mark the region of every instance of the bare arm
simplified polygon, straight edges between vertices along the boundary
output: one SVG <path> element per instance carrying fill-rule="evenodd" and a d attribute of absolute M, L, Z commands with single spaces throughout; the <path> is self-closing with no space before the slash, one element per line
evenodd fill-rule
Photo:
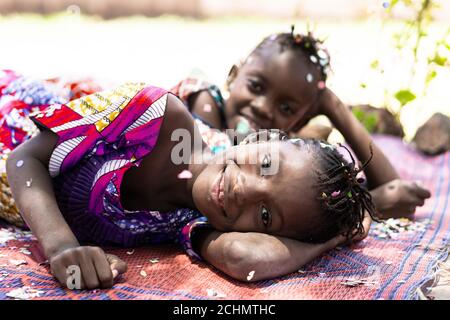
<path fill-rule="evenodd" d="M 25 221 L 39 241 L 43 248 L 46 256 L 50 257 L 57 252 L 69 247 L 75 247 L 79 245 L 77 240 L 64 219 L 60 211 L 56 202 L 51 179 L 47 169 L 50 156 L 57 141 L 57 136 L 53 133 L 49 131 L 39 132 L 37 136 L 24 143 L 14 150 L 9 157 L 6 164 L 8 179 L 15 202 Z M 16 166 L 18 161 L 24 161 L 21 167 Z M 31 186 L 27 187 L 27 181 L 31 181 Z"/>
<path fill-rule="evenodd" d="M 368 181 L 369 189 L 372 189 L 400 177 L 390 162 L 378 147 L 374 144 L 370 135 L 361 123 L 354 116 L 348 107 L 330 90 L 326 89 L 322 94 L 319 100 L 319 112 L 327 116 L 339 132 L 340 131 L 356 154 L 361 163 L 367 161 L 370 157 L 370 152 L 369 145 L 372 145 L 373 151 L 373 158 L 366 168 L 365 172 Z"/>
<path fill-rule="evenodd" d="M 46 256 L 49 260 L 52 274 L 57 278 L 62 285 L 68 286 L 67 277 L 68 279 L 67 268 L 74 265 L 79 266 L 81 271 L 80 287 L 73 287 L 78 289 L 87 288 L 91 289 L 99 287 L 111 287 L 115 276 L 126 271 L 127 265 L 117 257 L 106 253 L 100 247 L 89 247 L 80 245 L 64 218 L 58 207 L 52 185 L 52 181 L 47 169 L 51 154 L 57 142 L 57 136 L 49 131 L 44 131 L 15 149 L 8 158 L 6 166 L 8 179 L 14 199 L 24 219 L 41 245 Z M 31 181 L 31 185 L 27 187 L 27 181 Z M 20 160 L 21 165 L 17 165 Z"/>
<path fill-rule="evenodd" d="M 196 241 L 198 249 L 204 259 L 223 272 L 236 279 L 242 281 L 255 281 L 274 278 L 288 274 L 296 271 L 303 266 L 339 244 L 343 241 L 343 237 L 339 236 L 323 244 L 310 244 L 287 238 L 252 232 L 247 233 L 235 232 L 222 233 L 217 231 L 207 230 L 201 230 Z"/>
<path fill-rule="evenodd" d="M 365 170 L 371 195 L 378 213 L 381 218 L 388 218 L 409 217 L 413 215 L 417 206 L 422 206 L 425 200 L 431 196 L 430 191 L 414 182 L 401 180 L 397 172 L 383 153 L 373 142 L 369 134 L 361 123 L 356 118 L 347 106 L 330 90 L 326 89 L 319 100 L 319 112 L 327 116 L 335 126 L 343 135 L 348 143 L 356 154 L 360 161 L 365 162 L 370 156 L 370 152 L 369 145 L 372 145 L 373 153 L 373 157 Z"/>

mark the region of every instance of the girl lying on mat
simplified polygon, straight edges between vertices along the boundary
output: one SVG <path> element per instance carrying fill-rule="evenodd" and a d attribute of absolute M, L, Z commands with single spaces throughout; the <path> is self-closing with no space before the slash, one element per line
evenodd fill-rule
<path fill-rule="evenodd" d="M 289 133 L 296 133 L 303 129 L 311 119 L 318 115 L 325 115 L 342 135 L 354 151 L 359 160 L 366 161 L 370 156 L 368 146 L 372 141 L 370 135 L 349 109 L 326 85 L 327 76 L 330 65 L 330 57 L 322 43 L 310 34 L 296 34 L 293 28 L 291 32 L 270 35 L 257 45 L 243 62 L 232 67 L 227 81 L 228 95 L 224 100 L 218 87 L 194 77 L 180 82 L 173 90 L 188 106 L 193 115 L 212 127 L 221 130 L 234 129 L 245 135 L 252 130 L 277 128 Z M 373 158 L 369 165 L 372 169 L 368 181 L 374 203 L 381 218 L 412 216 L 417 206 L 423 205 L 425 199 L 429 196 L 429 192 L 413 182 L 399 179 L 399 175 L 379 148 L 373 144 Z"/>
<path fill-rule="evenodd" d="M 293 272 L 316 257 L 344 242 L 366 237 L 374 212 L 370 195 L 357 175 L 364 167 L 370 176 L 370 169 L 345 160 L 334 146 L 315 140 L 287 139 L 277 132 L 264 132 L 250 136 L 242 144 L 213 155 L 200 139 L 198 129 L 191 115 L 179 99 L 162 89 L 142 84 L 126 84 L 114 90 L 94 94 L 63 104 L 54 104 L 32 116 L 32 120 L 41 132 L 14 149 L 7 159 L 6 170 L 13 196 L 25 221 L 39 241 L 49 261 L 52 273 L 62 285 L 67 286 L 68 267 L 75 265 L 81 267 L 81 288 L 111 287 L 117 275 L 126 272 L 126 264 L 117 257 L 105 253 L 99 246 L 116 246 L 133 247 L 173 241 L 182 245 L 190 256 L 206 261 L 235 279 L 252 281 L 277 277 Z M 268 142 L 261 138 L 264 133 L 268 133 Z"/>

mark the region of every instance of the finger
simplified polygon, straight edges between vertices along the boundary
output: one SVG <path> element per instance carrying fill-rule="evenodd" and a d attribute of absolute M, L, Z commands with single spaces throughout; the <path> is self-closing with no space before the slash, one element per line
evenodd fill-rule
<path fill-rule="evenodd" d="M 412 194 L 424 199 L 428 198 L 432 195 L 431 194 L 427 188 L 422 187 L 420 182 L 408 182 L 405 186 L 406 190 L 407 190 Z"/>
<path fill-rule="evenodd" d="M 415 186 L 414 191 L 416 195 L 424 199 L 430 198 L 431 196 L 431 192 L 422 185 L 421 182 L 415 182 L 414 185 Z"/>
<path fill-rule="evenodd" d="M 95 252 L 93 258 L 94 265 L 100 285 L 103 288 L 108 288 L 112 287 L 113 283 L 113 274 L 111 268 L 110 270 L 110 265 L 106 257 L 106 255 L 102 249 L 97 247 L 96 249 L 95 247 Z"/>
<path fill-rule="evenodd" d="M 68 287 L 67 280 L 68 276 L 69 276 L 66 271 L 67 269 L 65 265 L 61 262 L 59 262 L 61 261 L 51 262 L 50 267 L 51 273 L 60 283 L 62 285 L 65 287 Z"/>
<path fill-rule="evenodd" d="M 118 257 L 114 255 L 108 254 L 107 253 L 107 258 L 110 265 L 110 269 L 111 269 L 113 273 L 113 275 L 114 279 L 117 275 L 125 273 L 127 270 L 127 263 L 122 260 Z"/>
<path fill-rule="evenodd" d="M 406 210 L 406 213 L 411 216 L 412 214 L 413 216 L 416 210 L 416 206 L 414 204 L 413 206 L 409 206 Z"/>
<path fill-rule="evenodd" d="M 99 282 L 92 257 L 91 258 L 91 253 L 90 249 L 84 248 L 83 251 L 80 251 L 76 254 L 79 258 L 82 277 L 87 289 L 91 289 L 98 288 L 99 286 Z"/>

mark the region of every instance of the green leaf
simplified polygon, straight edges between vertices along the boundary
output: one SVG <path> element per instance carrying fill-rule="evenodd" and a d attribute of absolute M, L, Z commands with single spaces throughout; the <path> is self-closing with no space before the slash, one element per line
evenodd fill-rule
<path fill-rule="evenodd" d="M 444 66 L 446 64 L 447 60 L 447 58 L 443 56 L 441 56 L 438 54 L 437 53 L 431 61 L 432 62 L 440 66 Z"/>
<path fill-rule="evenodd" d="M 354 115 L 358 120 L 358 121 L 362 123 L 364 121 L 365 115 L 363 111 L 362 111 L 360 107 L 354 107 L 352 110 L 352 112 Z"/>
<path fill-rule="evenodd" d="M 432 81 L 437 75 L 437 72 L 434 70 L 430 70 L 432 71 L 429 71 L 426 77 L 426 83 L 428 83 Z"/>
<path fill-rule="evenodd" d="M 378 122 L 378 118 L 377 118 L 376 114 L 368 114 L 370 115 L 366 115 L 366 117 L 363 123 L 363 124 L 369 133 L 374 133 L 376 126 Z"/>
<path fill-rule="evenodd" d="M 367 84 L 365 83 L 360 83 L 360 87 L 364 89 L 367 88 Z"/>
<path fill-rule="evenodd" d="M 379 61 L 377 60 L 375 60 L 371 62 L 370 67 L 373 69 L 377 69 L 379 65 Z"/>
<path fill-rule="evenodd" d="M 400 90 L 395 94 L 395 98 L 399 101 L 402 107 L 415 99 L 416 99 L 416 95 L 413 94 L 410 90 L 406 89 L 402 90 Z"/>
<path fill-rule="evenodd" d="M 372 114 L 364 112 L 360 107 L 353 107 L 352 112 L 359 122 L 363 124 L 363 125 L 367 130 L 368 132 L 372 133 L 374 132 L 378 122 L 378 118 L 376 114 Z"/>

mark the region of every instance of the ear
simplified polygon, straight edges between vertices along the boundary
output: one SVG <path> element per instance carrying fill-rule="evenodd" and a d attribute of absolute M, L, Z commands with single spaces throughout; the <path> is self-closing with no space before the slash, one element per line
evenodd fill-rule
<path fill-rule="evenodd" d="M 229 92 L 230 88 L 230 87 L 236 78 L 238 74 L 238 73 L 241 68 L 243 64 L 243 61 L 239 61 L 237 64 L 233 64 L 228 74 L 226 82 L 226 88 Z"/>

